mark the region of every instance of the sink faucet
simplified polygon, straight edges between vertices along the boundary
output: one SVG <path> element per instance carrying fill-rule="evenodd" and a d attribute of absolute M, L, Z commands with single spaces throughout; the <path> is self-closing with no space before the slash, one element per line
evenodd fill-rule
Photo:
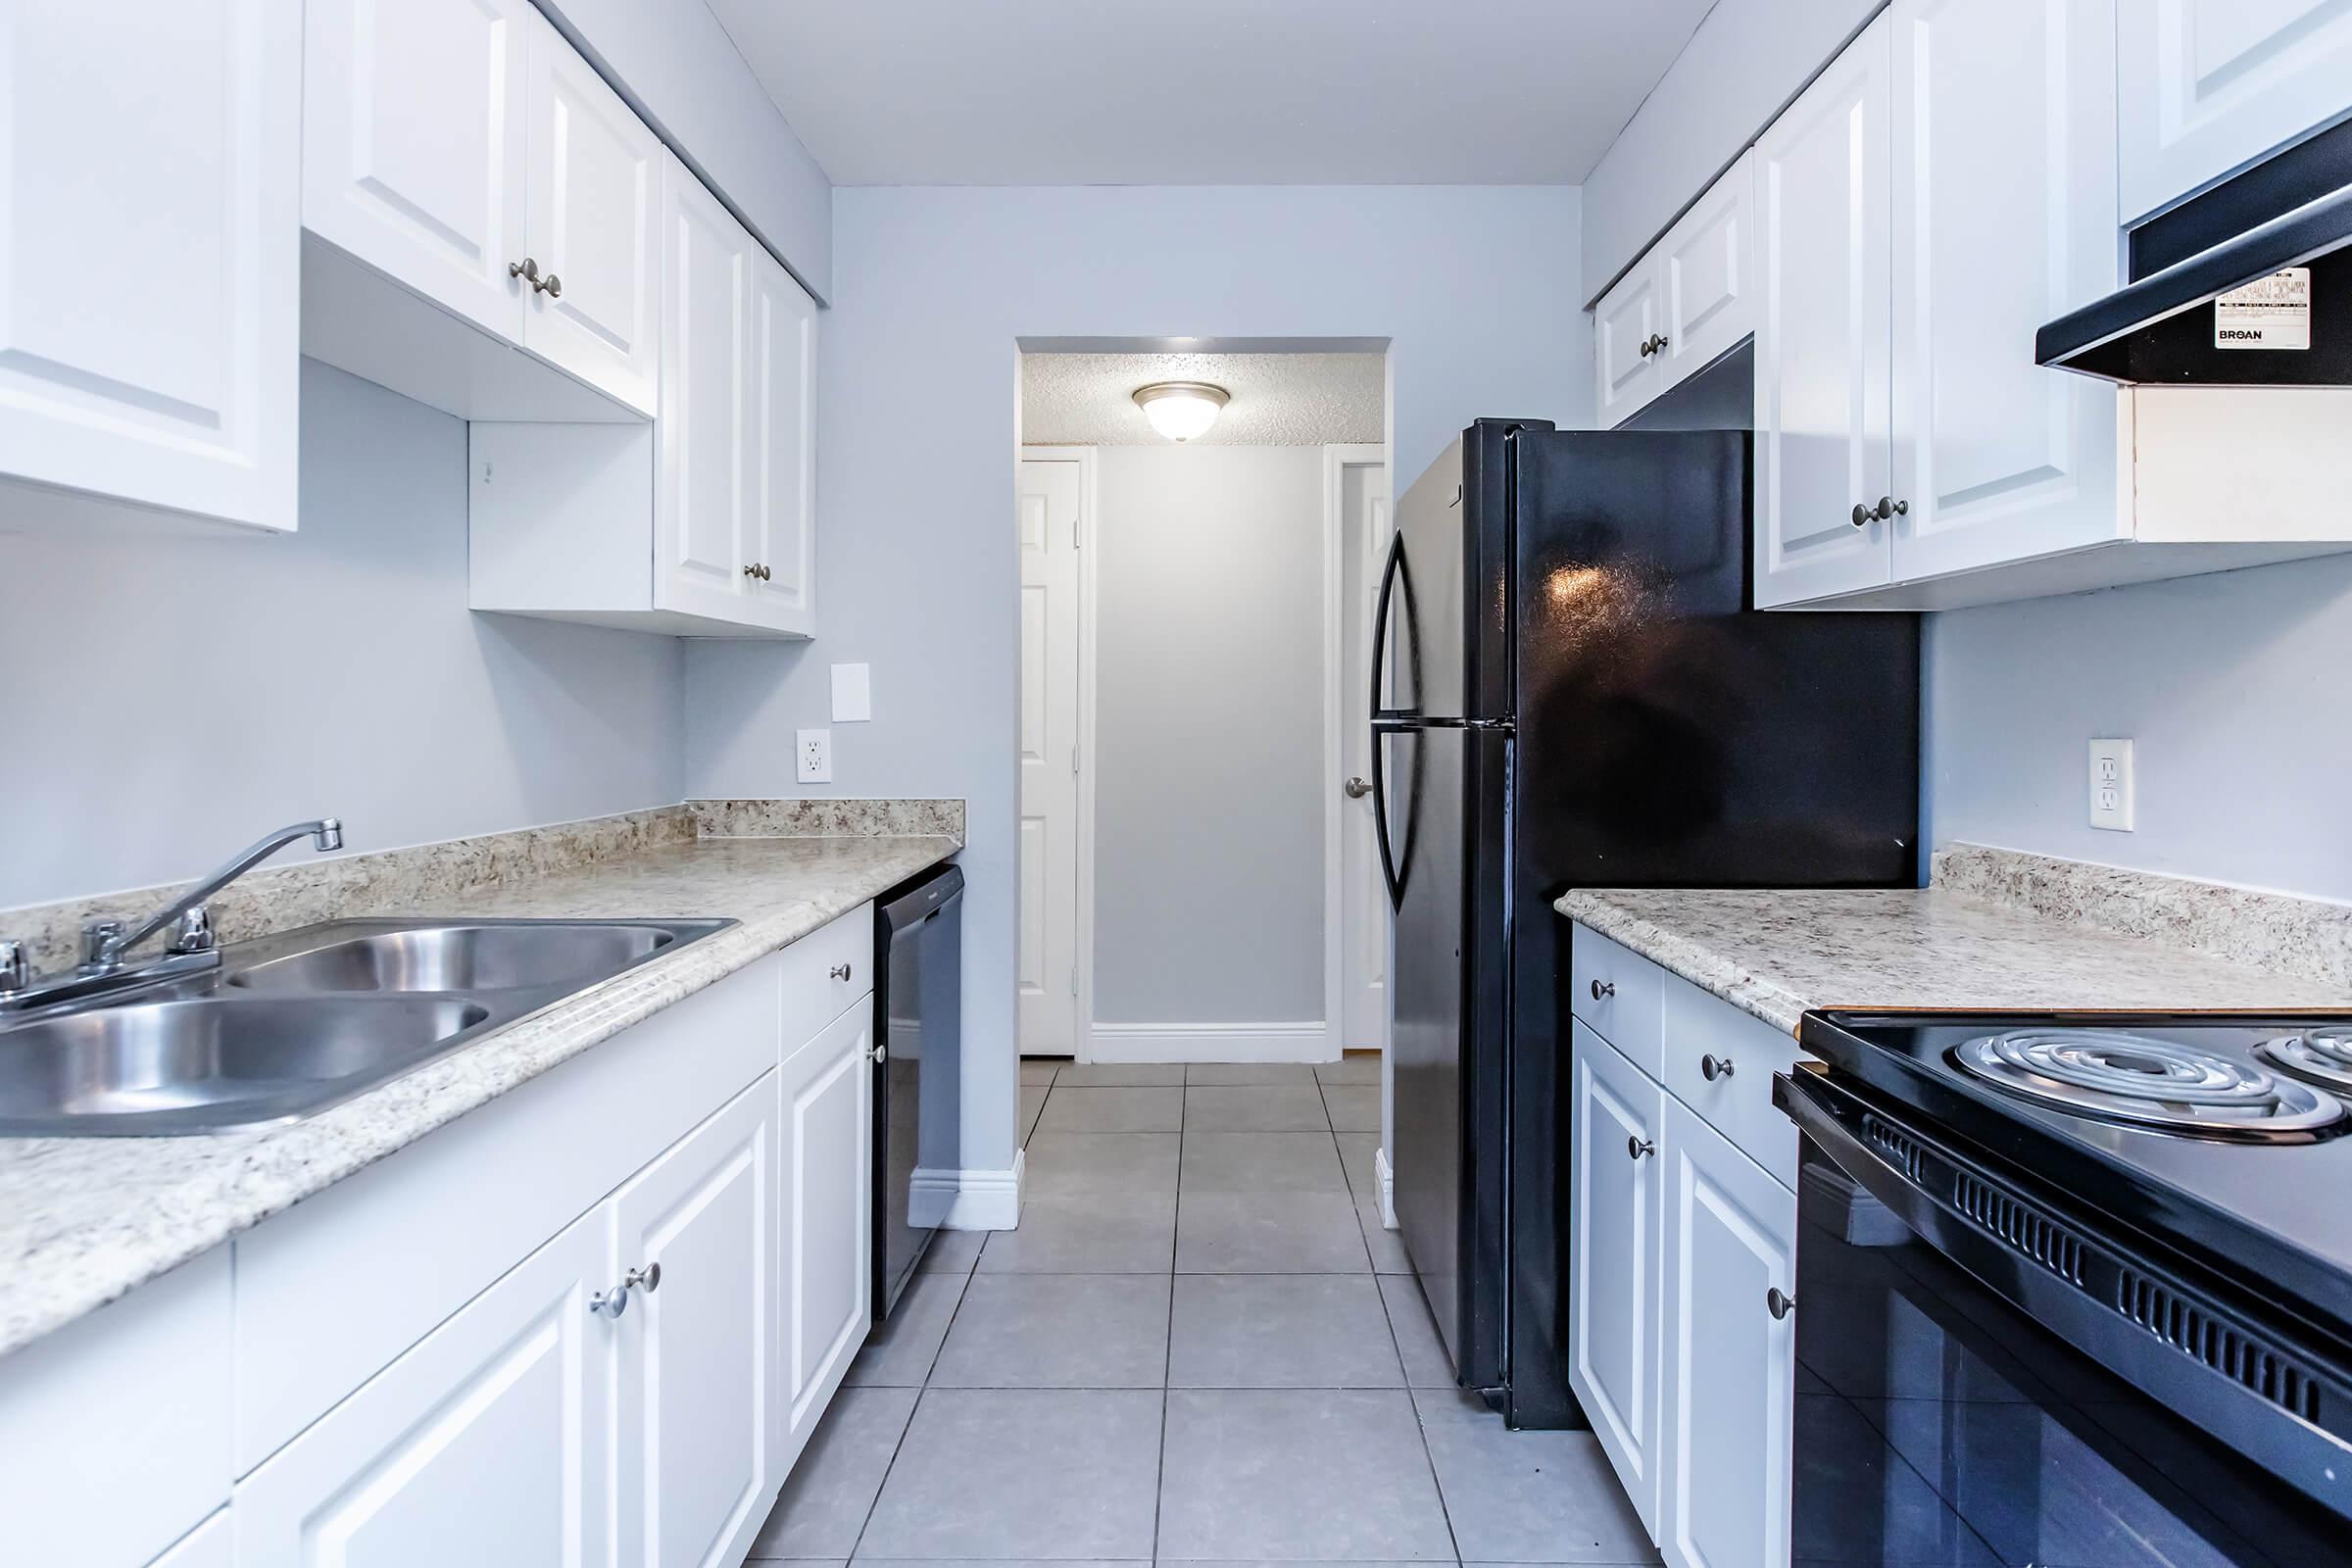
<path fill-rule="evenodd" d="M 121 969 L 122 955 L 169 925 L 179 925 L 168 952 L 175 956 L 212 952 L 215 943 L 203 906 L 222 889 L 285 846 L 307 836 L 320 854 L 342 848 L 342 833 L 339 818 L 326 817 L 284 827 L 267 834 L 136 926 L 125 929 L 122 921 L 90 921 L 82 929 L 82 959 L 77 973 L 86 979 L 113 975 Z"/>

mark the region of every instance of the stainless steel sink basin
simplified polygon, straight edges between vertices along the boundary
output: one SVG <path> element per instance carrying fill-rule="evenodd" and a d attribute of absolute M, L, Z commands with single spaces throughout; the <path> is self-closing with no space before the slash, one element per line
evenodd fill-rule
<path fill-rule="evenodd" d="M 609 977 L 680 941 L 679 923 L 500 922 L 403 926 L 354 932 L 347 926 L 318 928 L 313 946 L 278 956 L 264 956 L 231 970 L 225 981 L 230 988 L 272 993 L 468 992 L 527 988 L 576 989 Z"/>
<path fill-rule="evenodd" d="M 371 999 L 198 997 L 92 1008 L 29 1020 L 0 1032 L 0 1133 L 157 1134 L 248 1125 L 303 1114 L 430 1058 L 440 1046 L 491 1017 L 488 1007 L 453 996 Z"/>
<path fill-rule="evenodd" d="M 420 1066 L 469 1040 L 733 923 L 726 920 L 531 921 L 438 918 L 335 921 L 222 949 L 215 971 L 124 983 L 14 1014 L 0 1010 L 0 1136 L 155 1136 L 219 1131 L 308 1115 Z"/>

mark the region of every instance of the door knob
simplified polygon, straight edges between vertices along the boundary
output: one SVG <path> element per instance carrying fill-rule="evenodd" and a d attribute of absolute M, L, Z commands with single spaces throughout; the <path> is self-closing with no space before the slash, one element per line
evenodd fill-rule
<path fill-rule="evenodd" d="M 1351 799 L 1359 799 L 1372 792 L 1369 782 L 1359 777 L 1349 777 L 1343 786 L 1347 796 Z"/>
<path fill-rule="evenodd" d="M 1654 1153 L 1654 1141 L 1629 1135 L 1627 1143 L 1629 1158 L 1637 1160 Z"/>

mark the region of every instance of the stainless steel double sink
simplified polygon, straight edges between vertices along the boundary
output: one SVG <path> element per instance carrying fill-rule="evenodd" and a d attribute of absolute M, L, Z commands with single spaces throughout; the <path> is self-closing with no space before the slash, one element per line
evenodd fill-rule
<path fill-rule="evenodd" d="M 309 1115 L 439 1058 L 476 1037 L 735 922 L 728 920 L 541 921 L 537 920 L 369 919 L 331 922 L 225 948 L 217 970 L 130 987 L 12 1016 L 0 1012 L 0 1136 L 156 1136 L 223 1131 Z"/>

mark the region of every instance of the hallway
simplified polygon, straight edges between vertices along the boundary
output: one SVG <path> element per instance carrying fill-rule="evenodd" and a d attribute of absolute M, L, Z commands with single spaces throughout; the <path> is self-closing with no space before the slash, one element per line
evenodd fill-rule
<path fill-rule="evenodd" d="M 1648 1564 L 1658 1560 L 1593 1439 L 1586 1433 L 1509 1433 L 1482 1403 L 1458 1393 L 1395 1234 L 1381 1227 L 1372 1182 L 1379 1111 L 1378 1057 L 1360 1054 L 1327 1066 L 1079 1066 L 1036 1059 L 1022 1063 L 1027 1180 L 1020 1228 L 997 1234 L 942 1233 L 891 1322 L 868 1343 L 751 1553 L 756 1560 L 1286 1561 Z"/>

